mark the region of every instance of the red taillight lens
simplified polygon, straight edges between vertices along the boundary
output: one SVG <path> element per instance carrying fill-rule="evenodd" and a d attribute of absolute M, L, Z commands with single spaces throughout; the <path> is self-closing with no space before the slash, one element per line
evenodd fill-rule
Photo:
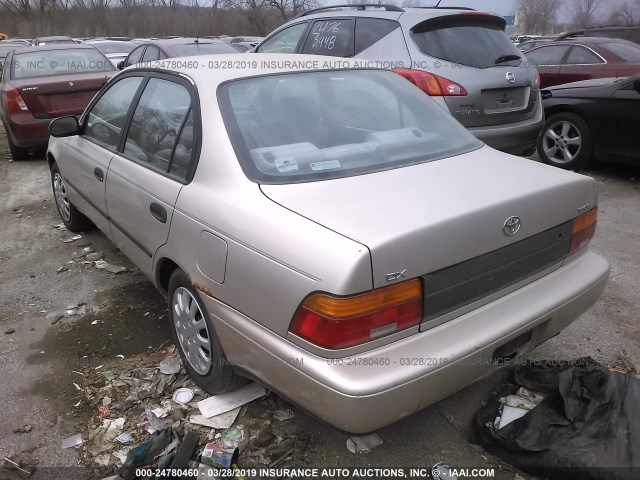
<path fill-rule="evenodd" d="M 5 99 L 7 110 L 14 112 L 27 111 L 28 109 L 18 90 L 15 88 L 6 91 L 5 95 Z"/>
<path fill-rule="evenodd" d="M 573 222 L 572 231 L 572 239 L 569 253 L 572 253 L 587 245 L 595 233 L 597 221 L 598 208 L 596 207 L 591 210 L 575 218 Z"/>
<path fill-rule="evenodd" d="M 466 96 L 467 92 L 462 86 L 446 78 L 430 73 L 419 70 L 407 69 L 394 69 L 393 71 L 397 73 L 413 83 L 424 92 L 431 96 Z"/>
<path fill-rule="evenodd" d="M 535 89 L 539 89 L 541 84 L 541 80 L 539 72 L 538 72 L 536 68 L 535 73 L 535 77 L 533 87 Z"/>
<path fill-rule="evenodd" d="M 343 348 L 359 344 L 400 331 L 420 323 L 422 316 L 422 285 L 420 279 L 414 279 L 391 286 L 379 289 L 363 294 L 346 297 L 336 297 L 324 294 L 315 294 L 306 299 L 296 313 L 290 328 L 291 332 L 315 344 L 325 348 Z"/>

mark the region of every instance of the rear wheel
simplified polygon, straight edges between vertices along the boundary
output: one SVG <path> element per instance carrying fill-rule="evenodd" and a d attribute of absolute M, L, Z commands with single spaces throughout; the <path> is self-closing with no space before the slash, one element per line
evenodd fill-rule
<path fill-rule="evenodd" d="M 592 137 L 587 124 L 581 116 L 568 112 L 553 115 L 547 120 L 538 144 L 538 152 L 541 159 L 544 163 L 569 170 L 587 167 L 592 155 Z"/>
<path fill-rule="evenodd" d="M 28 157 L 28 148 L 19 147 L 13 144 L 9 136 L 7 134 L 8 145 L 9 143 L 9 148 L 12 160 L 17 161 L 22 160 Z"/>
<path fill-rule="evenodd" d="M 86 216 L 79 211 L 70 201 L 67 192 L 66 186 L 63 178 L 56 163 L 53 163 L 51 167 L 51 182 L 57 209 L 62 220 L 67 229 L 73 232 L 80 232 L 90 227 L 90 223 Z"/>
<path fill-rule="evenodd" d="M 245 383 L 246 379 L 238 375 L 227 360 L 207 311 L 198 294 L 192 286 L 190 280 L 182 270 L 176 269 L 170 278 L 168 293 L 169 312 L 174 340 L 187 371 L 196 384 L 212 395 L 230 391 Z"/>

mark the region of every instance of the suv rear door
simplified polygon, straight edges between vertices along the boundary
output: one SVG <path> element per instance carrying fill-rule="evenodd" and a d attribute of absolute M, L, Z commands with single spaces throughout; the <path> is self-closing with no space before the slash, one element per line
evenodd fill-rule
<path fill-rule="evenodd" d="M 477 127 L 522 121 L 534 116 L 539 92 L 534 89 L 535 71 L 527 66 L 522 54 L 504 33 L 504 18 L 475 12 L 461 14 L 436 16 L 413 25 L 410 29 L 408 41 L 413 65 L 429 64 L 420 69 L 446 78 L 461 85 L 468 93 L 464 96 L 443 96 L 452 115 L 466 127 Z"/>

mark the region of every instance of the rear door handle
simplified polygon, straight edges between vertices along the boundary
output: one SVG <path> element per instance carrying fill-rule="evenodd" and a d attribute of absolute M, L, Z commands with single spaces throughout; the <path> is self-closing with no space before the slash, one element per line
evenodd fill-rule
<path fill-rule="evenodd" d="M 166 223 L 167 219 L 167 212 L 165 208 L 161 205 L 157 203 L 154 202 L 150 204 L 150 212 L 155 219 L 162 223 Z"/>
<path fill-rule="evenodd" d="M 104 174 L 102 170 L 101 169 L 96 167 L 94 170 L 94 176 L 99 180 L 97 181 L 103 182 L 104 180 Z"/>

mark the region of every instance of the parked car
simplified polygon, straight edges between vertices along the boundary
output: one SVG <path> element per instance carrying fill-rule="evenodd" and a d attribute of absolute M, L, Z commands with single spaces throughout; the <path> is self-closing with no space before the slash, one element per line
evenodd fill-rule
<path fill-rule="evenodd" d="M 351 5 L 342 7 L 326 7 L 307 11 L 270 34 L 254 51 L 260 53 L 299 53 L 350 57 L 375 62 L 382 67 L 403 69 L 407 79 L 429 87 L 423 90 L 435 99 L 478 138 L 493 147 L 513 153 L 528 154 L 533 152 L 544 121 L 539 90 L 539 80 L 535 69 L 527 68 L 525 58 L 504 33 L 506 22 L 502 17 L 479 12 L 466 8 L 402 8 L 391 5 L 367 10 L 365 6 Z"/>
<path fill-rule="evenodd" d="M 174 39 L 169 39 L 146 41 L 133 50 L 122 63 L 118 65 L 119 70 L 141 62 L 151 62 L 168 58 L 201 55 L 231 53 L 239 53 L 239 51 L 230 45 L 222 42 L 195 38 L 178 38 Z"/>
<path fill-rule="evenodd" d="M 554 37 L 544 37 L 546 38 L 532 40 L 528 40 L 524 42 L 518 44 L 517 47 L 521 52 L 526 52 L 534 48 L 548 43 L 554 41 Z"/>
<path fill-rule="evenodd" d="M 640 45 L 624 40 L 604 38 L 585 38 L 575 40 L 566 40 L 555 42 L 529 50 L 526 54 L 527 59 L 534 64 L 540 75 L 542 88 L 557 85 L 590 79 L 614 77 L 624 77 L 640 73 Z"/>
<path fill-rule="evenodd" d="M 72 38 L 67 36 L 50 36 L 46 37 L 38 37 L 32 40 L 31 46 L 53 45 L 60 44 L 74 44 L 78 43 Z"/>
<path fill-rule="evenodd" d="M 540 157 L 545 163 L 567 169 L 585 168 L 592 158 L 638 164 L 640 160 L 640 84 L 640 74 L 626 78 L 612 78 L 583 81 L 555 87 L 543 91 L 544 105 L 547 119 L 544 132 L 540 139 L 538 149 Z"/>
<path fill-rule="evenodd" d="M 127 57 L 132 50 L 138 46 L 138 44 L 130 41 L 114 40 L 97 40 L 93 41 L 87 42 L 102 52 L 111 62 L 115 67 Z"/>
<path fill-rule="evenodd" d="M 100 91 L 80 119 L 65 117 L 51 122 L 51 138 L 47 155 L 56 205 L 65 225 L 73 232 L 86 228 L 87 218 L 97 225 L 167 297 L 175 344 L 191 377 L 207 392 L 220 393 L 240 385 L 244 374 L 256 379 L 342 430 L 358 433 L 373 431 L 426 407 L 493 371 L 501 361 L 527 351 L 561 331 L 595 302 L 603 290 L 610 270 L 607 261 L 586 247 L 595 230 L 597 199 L 594 179 L 495 151 L 475 138 L 432 99 L 393 71 L 357 68 L 357 61 L 326 57 L 344 67 L 336 72 L 330 64 L 314 66 L 317 56 L 271 55 L 275 68 L 208 69 L 206 56 L 201 62 L 167 62 L 156 69 L 135 66 L 120 73 Z M 236 55 L 222 55 L 220 61 L 232 62 Z"/>
<path fill-rule="evenodd" d="M 634 26 L 617 27 L 613 26 L 605 27 L 597 27 L 575 30 L 562 34 L 558 36 L 558 40 L 573 39 L 584 37 L 600 37 L 624 39 L 636 43 L 640 44 L 640 25 Z"/>
<path fill-rule="evenodd" d="M 52 118 L 72 114 L 80 114 L 85 108 L 99 89 L 116 71 L 109 61 L 101 52 L 89 45 L 47 45 L 38 48 L 26 47 L 17 48 L 9 52 L 3 68 L 0 83 L 0 118 L 7 133 L 11 156 L 15 161 L 27 157 L 29 148 L 40 148 L 47 145 L 49 137 L 48 126 Z"/>
<path fill-rule="evenodd" d="M 0 45 L 0 74 L 1 76 L 2 65 L 3 65 L 7 55 L 11 51 L 15 48 L 19 47 L 19 45 L 13 44 L 6 42 L 1 42 Z M 4 44 L 7 43 L 6 45 Z"/>

